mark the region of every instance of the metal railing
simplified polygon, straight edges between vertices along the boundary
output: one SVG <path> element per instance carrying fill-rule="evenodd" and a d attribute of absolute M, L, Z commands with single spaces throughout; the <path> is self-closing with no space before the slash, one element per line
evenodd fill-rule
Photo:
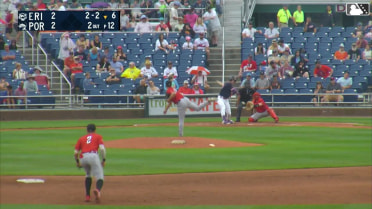
<path fill-rule="evenodd" d="M 68 85 L 69 87 L 68 90 L 69 94 L 68 101 L 69 99 L 69 104 L 72 104 L 71 100 L 72 90 L 72 85 L 68 78 L 65 75 L 59 68 L 56 64 L 56 63 L 52 61 L 51 66 L 51 72 L 53 72 L 53 68 L 57 70 L 59 72 L 60 76 L 59 75 L 60 91 L 60 99 L 62 100 L 64 97 L 63 93 L 64 87 L 63 89 L 63 84 L 64 80 Z"/>
<path fill-rule="evenodd" d="M 248 23 L 252 17 L 254 10 L 254 9 L 256 5 L 256 0 L 244 0 L 243 6 L 244 5 L 242 9 L 243 13 L 242 21 L 244 22 L 243 28 L 247 27 L 248 25 Z"/>
<path fill-rule="evenodd" d="M 38 65 L 40 65 L 39 60 L 40 60 L 39 56 L 42 54 L 39 53 L 39 49 L 41 51 L 44 56 L 45 60 L 45 67 L 46 73 L 48 76 L 48 65 L 49 67 L 48 60 L 48 56 L 46 52 L 40 44 L 37 44 L 37 49 L 36 60 L 37 58 L 36 65 L 40 66 Z M 49 78 L 50 77 L 51 79 L 52 75 L 52 71 L 49 72 L 50 74 Z"/>
<path fill-rule="evenodd" d="M 26 36 L 24 35 L 28 34 L 27 35 L 31 40 L 31 44 L 32 42 L 31 47 L 32 51 L 31 52 L 31 63 L 32 65 L 36 64 L 34 62 L 34 38 L 32 34 L 28 31 L 23 31 L 23 43 L 22 50 L 24 55 L 25 53 L 25 49 L 28 44 L 26 40 Z"/>

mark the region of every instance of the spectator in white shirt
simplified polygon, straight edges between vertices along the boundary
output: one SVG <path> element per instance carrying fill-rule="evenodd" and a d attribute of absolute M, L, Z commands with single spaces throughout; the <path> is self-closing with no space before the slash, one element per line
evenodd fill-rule
<path fill-rule="evenodd" d="M 262 34 L 262 31 L 260 30 L 256 30 L 258 29 L 253 28 L 253 26 L 252 22 L 249 22 L 248 28 L 245 28 L 242 32 L 242 36 L 243 40 L 245 38 L 251 38 L 253 41 L 254 39 L 255 32 L 256 33 Z"/>
<path fill-rule="evenodd" d="M 204 38 L 204 33 L 199 33 L 199 38 L 195 39 L 194 44 L 194 49 L 202 49 L 206 51 L 207 56 L 207 60 L 209 59 L 209 55 L 210 51 L 209 48 L 209 44 L 208 40 Z"/>
<path fill-rule="evenodd" d="M 191 41 L 191 37 L 190 36 L 186 36 L 186 42 L 183 43 L 182 48 L 184 49 L 188 49 L 192 50 L 194 47 L 193 43 Z"/>
<path fill-rule="evenodd" d="M 163 76 L 164 79 L 168 78 L 170 74 L 173 74 L 174 79 L 176 79 L 178 77 L 178 73 L 176 68 L 172 66 L 174 65 L 173 64 L 172 61 L 168 61 L 168 65 L 167 68 L 164 69 Z"/>
<path fill-rule="evenodd" d="M 271 20 L 271 22 L 269 22 L 269 28 L 266 29 L 264 35 L 267 38 L 278 38 L 279 36 L 279 32 L 275 27 L 274 29 L 274 24 Z"/>
<path fill-rule="evenodd" d="M 150 23 L 148 22 L 147 17 L 146 15 L 142 15 L 140 19 L 141 19 L 141 22 L 137 23 L 135 28 L 134 32 L 141 33 L 147 33 L 152 32 L 152 27 Z"/>
<path fill-rule="evenodd" d="M 144 77 L 149 79 L 151 78 L 158 77 L 158 73 L 155 68 L 152 67 L 151 61 L 147 60 L 145 63 L 145 68 L 144 66 L 141 70 L 141 77 Z"/>
<path fill-rule="evenodd" d="M 281 56 L 288 48 L 289 54 L 292 54 L 291 49 L 288 44 L 286 44 L 285 45 L 284 40 L 282 40 L 282 39 L 278 41 L 278 51 Z"/>

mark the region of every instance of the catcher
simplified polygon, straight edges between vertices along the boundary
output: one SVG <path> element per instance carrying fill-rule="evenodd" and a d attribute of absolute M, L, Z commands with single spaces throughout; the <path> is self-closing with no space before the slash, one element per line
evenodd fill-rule
<path fill-rule="evenodd" d="M 243 107 L 245 108 L 243 109 L 252 110 L 253 108 L 253 104 L 252 102 L 248 103 L 248 101 L 252 100 L 252 97 L 255 92 L 255 90 L 251 88 L 250 82 L 248 81 L 246 82 L 245 82 L 243 87 L 239 89 L 237 96 L 236 106 L 237 106 L 236 122 L 240 122 L 240 118 Z M 252 105 L 252 108 L 250 108 L 250 105 Z M 245 105 L 249 105 L 249 107 L 247 106 Z"/>
<path fill-rule="evenodd" d="M 267 104 L 265 102 L 261 97 L 261 95 L 257 92 L 256 91 L 253 95 L 253 98 L 252 102 L 247 102 L 247 104 L 246 108 L 248 109 L 252 109 L 254 108 L 256 112 L 252 115 L 250 116 L 248 121 L 251 122 L 256 122 L 260 119 L 264 117 L 270 116 L 275 120 L 276 124 L 279 120 L 278 116 L 276 114 L 273 109 L 269 108 Z"/>

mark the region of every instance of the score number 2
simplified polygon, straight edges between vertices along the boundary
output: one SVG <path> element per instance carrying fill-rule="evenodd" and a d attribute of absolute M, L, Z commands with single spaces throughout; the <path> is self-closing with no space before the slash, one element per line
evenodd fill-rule
<path fill-rule="evenodd" d="M 55 20 L 55 12 L 51 12 L 51 19 L 54 20 Z M 51 29 L 54 30 L 55 30 L 55 22 L 51 22 Z"/>

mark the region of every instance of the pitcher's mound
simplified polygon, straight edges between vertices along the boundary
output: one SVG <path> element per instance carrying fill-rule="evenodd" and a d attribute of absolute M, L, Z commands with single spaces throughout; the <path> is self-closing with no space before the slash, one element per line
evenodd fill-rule
<path fill-rule="evenodd" d="M 105 146 L 109 148 L 121 148 L 144 149 L 154 149 L 177 148 L 212 148 L 231 147 L 246 147 L 257 146 L 261 146 L 264 144 L 248 143 L 235 141 L 221 140 L 205 138 L 195 137 L 139 137 L 137 138 L 124 139 L 118 140 L 106 141 Z M 171 142 L 174 140 L 185 140 L 185 143 L 175 144 Z M 213 147 L 209 145 L 211 144 L 215 145 Z"/>

